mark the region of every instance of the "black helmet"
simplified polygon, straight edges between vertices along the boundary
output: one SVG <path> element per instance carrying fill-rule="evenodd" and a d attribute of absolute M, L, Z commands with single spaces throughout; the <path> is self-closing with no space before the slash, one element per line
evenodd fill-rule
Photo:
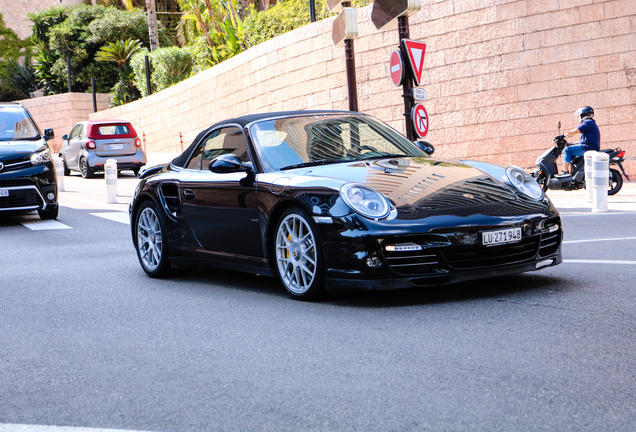
<path fill-rule="evenodd" d="M 579 117 L 581 121 L 586 118 L 595 116 L 594 115 L 594 109 L 588 106 L 583 106 L 585 107 L 579 108 L 576 112 L 576 114 L 580 116 Z"/>

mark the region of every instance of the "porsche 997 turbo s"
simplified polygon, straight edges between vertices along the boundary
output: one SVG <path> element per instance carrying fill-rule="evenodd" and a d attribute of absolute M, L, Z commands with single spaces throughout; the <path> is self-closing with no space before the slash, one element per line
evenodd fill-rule
<path fill-rule="evenodd" d="M 558 212 L 535 181 L 521 169 L 482 162 L 435 159 L 392 128 L 367 114 L 342 111 L 297 111 L 248 115 L 219 122 L 202 131 L 182 154 L 167 164 L 149 168 L 143 173 L 130 208 L 132 238 L 142 269 L 152 277 L 163 277 L 178 267 L 206 265 L 278 277 L 293 298 L 313 299 L 330 289 L 395 289 L 431 286 L 535 270 L 561 264 L 562 225 Z"/>

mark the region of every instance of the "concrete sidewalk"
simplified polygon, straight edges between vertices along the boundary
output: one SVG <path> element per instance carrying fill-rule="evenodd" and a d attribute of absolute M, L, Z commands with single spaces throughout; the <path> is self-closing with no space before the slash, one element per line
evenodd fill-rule
<path fill-rule="evenodd" d="M 83 179 L 78 172 L 64 178 L 65 191 L 60 192 L 59 200 L 61 205 L 75 208 L 126 211 L 139 181 L 131 171 L 124 171 L 119 174 L 117 181 L 117 204 L 107 204 L 107 198 L 106 187 L 103 173 L 98 174 L 92 179 Z M 548 191 L 548 195 L 558 209 L 564 211 L 571 211 L 575 209 L 580 212 L 592 212 L 592 203 L 587 201 L 587 193 L 584 189 L 579 191 Z M 625 182 L 620 192 L 613 196 L 608 196 L 608 212 L 636 211 L 636 182 Z M 169 162 L 179 155 L 172 153 L 155 153 L 148 155 L 148 162 L 147 166 L 151 166 Z"/>

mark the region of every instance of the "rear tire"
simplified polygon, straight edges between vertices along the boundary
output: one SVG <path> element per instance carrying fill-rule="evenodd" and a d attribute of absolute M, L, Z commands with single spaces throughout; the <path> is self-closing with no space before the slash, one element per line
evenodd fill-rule
<path fill-rule="evenodd" d="M 608 195 L 614 195 L 621 190 L 623 184 L 623 180 L 620 172 L 615 169 L 610 169 L 609 182 L 609 188 Z"/>
<path fill-rule="evenodd" d="M 167 232 L 163 215 L 156 205 L 151 201 L 147 201 L 143 203 L 139 209 L 134 222 L 134 241 L 139 261 L 143 269 L 150 277 L 157 278 L 161 278 L 170 274 L 171 270 L 169 259 Z"/>
<path fill-rule="evenodd" d="M 94 177 L 94 173 L 90 168 L 90 167 L 85 157 L 82 157 L 80 161 L 80 169 L 82 177 L 86 179 L 89 179 Z"/>

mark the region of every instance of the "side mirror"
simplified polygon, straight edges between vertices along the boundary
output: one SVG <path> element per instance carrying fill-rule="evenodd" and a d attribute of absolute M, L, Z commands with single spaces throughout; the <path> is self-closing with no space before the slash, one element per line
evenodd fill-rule
<path fill-rule="evenodd" d="M 242 163 L 238 157 L 234 154 L 227 154 L 221 155 L 211 160 L 209 164 L 209 171 L 216 173 L 223 173 L 246 172 L 251 172 L 251 167 Z"/>
<path fill-rule="evenodd" d="M 434 153 L 435 150 L 433 145 L 428 142 L 424 141 L 414 141 L 414 144 L 425 153 L 430 156 Z"/>
<path fill-rule="evenodd" d="M 65 134 L 61 137 L 64 141 L 68 140 L 68 136 L 69 135 Z"/>
<path fill-rule="evenodd" d="M 49 140 L 54 138 L 54 130 L 50 128 L 46 128 L 44 132 L 44 139 L 48 141 Z"/>

